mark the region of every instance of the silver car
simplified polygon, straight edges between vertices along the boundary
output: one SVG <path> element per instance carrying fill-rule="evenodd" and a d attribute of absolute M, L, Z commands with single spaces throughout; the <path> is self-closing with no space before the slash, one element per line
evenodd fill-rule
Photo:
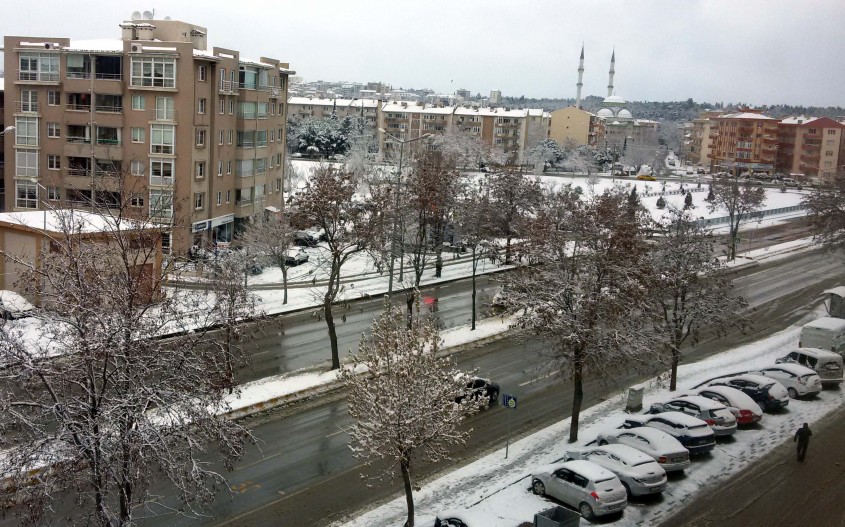
<path fill-rule="evenodd" d="M 618 477 L 606 469 L 588 461 L 576 460 L 539 467 L 534 471 L 531 479 L 533 493 L 540 495 L 547 495 L 579 510 L 583 517 L 589 520 L 596 516 L 600 516 L 622 512 L 627 504 L 627 492 Z"/>
<path fill-rule="evenodd" d="M 565 460 L 575 460 L 579 459 L 592 462 L 609 470 L 617 475 L 630 496 L 639 496 L 660 493 L 665 490 L 667 479 L 665 470 L 650 456 L 630 446 L 619 444 L 574 449 L 566 452 Z"/>
<path fill-rule="evenodd" d="M 689 451 L 674 437 L 656 428 L 646 427 L 627 429 L 616 429 L 598 434 L 597 441 L 598 445 L 619 444 L 630 446 L 650 456 L 667 472 L 682 471 L 690 466 Z"/>
<path fill-rule="evenodd" d="M 724 405 L 714 400 L 698 395 L 689 395 L 675 398 L 663 403 L 659 403 L 652 406 L 651 413 L 670 412 L 681 412 L 706 422 L 711 428 L 716 436 L 724 436 L 733 435 L 737 429 L 737 420 L 733 413 Z"/>
<path fill-rule="evenodd" d="M 789 397 L 794 399 L 798 397 L 809 396 L 814 396 L 821 392 L 822 388 L 822 382 L 820 377 L 813 369 L 797 364 L 784 363 L 769 367 L 751 373 L 760 375 L 777 381 L 783 385 L 787 390 Z"/>

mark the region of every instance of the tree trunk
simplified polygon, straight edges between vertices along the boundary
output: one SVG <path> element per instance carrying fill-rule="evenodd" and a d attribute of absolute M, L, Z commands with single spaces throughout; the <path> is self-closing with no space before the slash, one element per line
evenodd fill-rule
<path fill-rule="evenodd" d="M 339 369 L 340 365 L 338 343 L 336 329 L 333 317 L 332 307 L 334 298 L 339 287 L 340 275 L 340 265 L 335 262 L 333 262 L 327 290 L 324 299 L 324 313 L 330 341 L 331 355 L 332 364 L 331 369 Z"/>
<path fill-rule="evenodd" d="M 414 527 L 414 508 L 413 489 L 411 481 L 410 468 L 410 460 L 403 458 L 400 463 L 401 471 L 404 483 L 408 516 L 405 526 L 410 527 Z"/>
<path fill-rule="evenodd" d="M 409 331 L 412 327 L 414 302 L 416 294 L 415 293 L 416 289 L 409 289 L 406 293 L 407 319 L 407 328 Z"/>
<path fill-rule="evenodd" d="M 672 349 L 671 364 L 670 391 L 675 391 L 677 388 L 677 373 L 680 357 L 680 351 L 677 346 L 673 346 Z"/>
<path fill-rule="evenodd" d="M 287 304 L 288 300 L 288 284 L 287 267 L 283 260 L 281 268 L 283 277 L 283 305 Z"/>
<path fill-rule="evenodd" d="M 583 399 L 583 386 L 582 382 L 583 372 L 578 358 L 576 358 L 574 366 L 573 377 L 574 390 L 573 391 L 573 401 L 569 442 L 570 443 L 575 443 L 578 438 L 578 432 L 580 412 Z"/>
<path fill-rule="evenodd" d="M 509 232 L 506 238 L 505 259 L 505 263 L 506 265 L 511 263 L 512 256 L 511 253 L 511 245 L 512 237 L 510 233 Z"/>
<path fill-rule="evenodd" d="M 471 330 L 475 331 L 476 327 L 476 299 L 477 295 L 476 284 L 476 250 L 474 247 L 472 257 L 472 307 Z"/>

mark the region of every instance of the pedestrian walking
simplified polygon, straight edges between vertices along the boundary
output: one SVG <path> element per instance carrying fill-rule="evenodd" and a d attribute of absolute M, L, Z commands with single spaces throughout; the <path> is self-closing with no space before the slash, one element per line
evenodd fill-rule
<path fill-rule="evenodd" d="M 807 423 L 804 423 L 802 427 L 795 433 L 794 442 L 797 442 L 797 460 L 802 463 L 805 457 L 809 442 L 812 433 Z"/>

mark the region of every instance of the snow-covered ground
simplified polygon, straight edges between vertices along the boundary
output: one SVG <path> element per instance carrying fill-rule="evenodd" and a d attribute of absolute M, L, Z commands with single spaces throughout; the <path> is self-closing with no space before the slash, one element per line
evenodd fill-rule
<path fill-rule="evenodd" d="M 502 520 L 495 527 L 514 527 L 524 522 L 532 522 L 535 513 L 559 504 L 553 500 L 533 495 L 529 488 L 532 467 L 559 461 L 567 449 L 593 441 L 599 431 L 617 427 L 624 418 L 625 395 L 621 386 L 619 392 L 604 402 L 582 412 L 579 445 L 568 445 L 569 419 L 565 420 L 511 444 L 508 459 L 504 460 L 504 448 L 433 481 L 426 481 L 415 495 L 418 525 L 431 525 L 438 510 L 477 509 L 489 512 Z M 670 482 L 661 499 L 637 499 L 630 501 L 624 515 L 611 525 L 626 526 L 653 525 L 672 515 L 703 488 L 718 485 L 764 456 L 776 446 L 789 438 L 803 422 L 814 423 L 845 402 L 845 390 L 825 390 L 817 398 L 810 400 L 791 400 L 786 412 L 765 415 L 760 424 L 752 428 L 739 430 L 732 439 L 720 440 L 711 455 L 695 460 L 682 476 L 670 476 Z M 679 369 L 679 390 L 688 389 L 705 380 L 718 375 L 773 364 L 776 358 L 785 355 L 785 350 L 796 345 L 801 326 L 795 325 L 754 343 L 733 349 L 693 364 L 682 365 Z M 404 496 L 395 499 L 344 524 L 350 527 L 401 525 L 406 515 Z M 644 408 L 669 396 L 665 383 L 657 378 L 645 383 Z M 591 525 L 582 518 L 581 525 Z"/>

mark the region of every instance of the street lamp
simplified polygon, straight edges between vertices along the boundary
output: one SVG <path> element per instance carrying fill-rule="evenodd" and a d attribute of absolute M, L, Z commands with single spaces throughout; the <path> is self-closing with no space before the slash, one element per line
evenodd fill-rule
<path fill-rule="evenodd" d="M 9 126 L 4 129 L 5 130 L 0 131 L 0 136 L 4 135 L 7 133 L 14 131 L 17 128 L 14 126 Z"/>
<path fill-rule="evenodd" d="M 47 214 L 46 199 L 42 200 L 43 220 L 43 229 L 46 234 L 47 227 Z M 37 179 L 33 178 L 29 178 L 26 180 L 34 184 L 40 189 L 44 190 L 45 194 L 45 198 L 47 197 L 48 191 L 41 183 L 39 183 Z"/>
<path fill-rule="evenodd" d="M 427 133 L 415 138 L 409 139 L 400 139 L 387 132 L 384 128 L 378 128 L 379 132 L 390 138 L 394 141 L 400 143 L 400 152 L 397 175 L 395 183 L 394 202 L 394 209 L 391 244 L 391 250 L 389 271 L 388 298 L 392 296 L 393 283 L 393 279 L 396 251 L 396 240 L 398 228 L 399 195 L 400 191 L 402 168 L 403 170 L 403 153 L 405 144 L 420 140 L 428 137 L 432 135 Z"/>

